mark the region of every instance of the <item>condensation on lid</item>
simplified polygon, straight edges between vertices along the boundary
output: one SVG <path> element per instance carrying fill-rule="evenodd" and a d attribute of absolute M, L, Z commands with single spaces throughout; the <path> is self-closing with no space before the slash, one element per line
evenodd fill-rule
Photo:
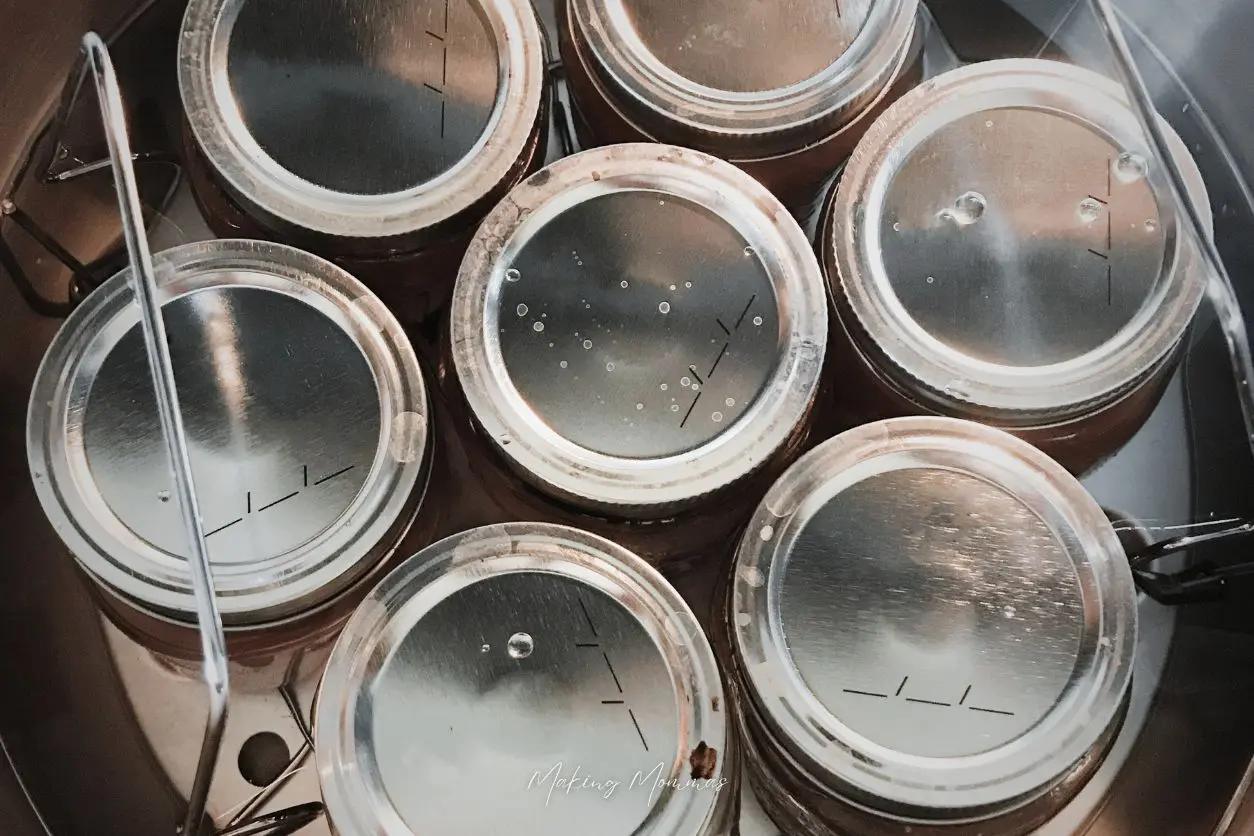
<path fill-rule="evenodd" d="M 385 237 L 414 231 L 451 217 L 497 186 L 524 151 L 537 119 L 543 82 L 543 43 L 531 6 L 498 0 L 357 0 L 293 4 L 275 0 L 193 0 L 186 13 L 180 47 L 180 86 L 195 138 L 221 176 L 246 199 L 283 220 L 320 232 L 346 237 Z"/>
<path fill-rule="evenodd" d="M 370 566 L 380 544 L 414 506 L 427 446 L 426 393 L 413 351 L 392 317 L 371 318 L 377 307 L 359 304 L 365 289 L 341 270 L 312 256 L 279 245 L 225 241 L 179 247 L 156 256 L 158 283 L 169 299 L 163 305 L 206 539 L 224 618 L 234 624 L 274 620 L 324 600 Z M 194 613 L 185 534 L 156 408 L 148 362 L 125 274 L 117 275 L 78 309 L 51 345 L 33 391 L 28 433 L 31 464 L 45 509 L 87 571 L 141 606 L 179 619 Z"/>
<path fill-rule="evenodd" d="M 387 578 L 348 625 L 330 660 L 318 700 L 314 735 L 329 818 L 343 836 L 378 832 L 426 834 L 486 833 L 501 830 L 563 834 L 693 834 L 706 834 L 725 789 L 726 722 L 717 667 L 698 624 L 676 593 L 636 557 L 598 537 L 558 526 L 520 523 L 469 531 L 425 549 Z"/>
<path fill-rule="evenodd" d="M 848 304 L 865 334 L 905 375 L 940 395 L 1010 418 L 1022 413 L 1035 418 L 1061 417 L 1117 396 L 1158 365 L 1177 344 L 1201 299 L 1204 281 L 1194 254 L 1178 234 L 1163 176 L 1147 157 L 1136 118 L 1117 84 L 1086 70 L 1049 61 L 1010 60 L 988 62 L 940 76 L 902 98 L 868 131 L 847 167 L 832 215 L 834 222 L 824 243 Z M 1205 197 L 1200 175 L 1178 138 L 1165 126 L 1198 193 Z"/>
<path fill-rule="evenodd" d="M 821 276 L 800 227 L 758 183 L 732 166 L 695 152 L 653 145 L 622 145 L 579 154 L 544 169 L 517 188 L 484 223 L 463 264 L 453 299 L 452 351 L 462 385 L 475 416 L 502 451 L 542 485 L 593 507 L 652 506 L 688 501 L 738 480 L 790 436 L 812 398 L 823 357 L 827 315 Z"/>
<path fill-rule="evenodd" d="M 1037 450 L 999 430 L 947 418 L 910 418 L 867 425 L 829 440 L 796 463 L 764 499 L 737 556 L 732 607 L 735 641 L 755 702 L 782 744 L 826 785 L 888 808 L 912 810 L 921 817 L 1012 807 L 1048 787 L 1103 738 L 1127 691 L 1136 636 L 1135 590 L 1125 556 L 1107 518 L 1074 478 Z"/>
<path fill-rule="evenodd" d="M 575 22 L 605 72 L 634 98 L 680 122 L 711 132 L 731 132 L 748 135 L 786 130 L 825 117 L 877 92 L 896 69 L 914 31 L 918 0 L 855 0 L 837 3 L 808 0 L 787 6 L 740 0 L 702 0 L 678 5 L 658 0 L 570 0 Z"/>

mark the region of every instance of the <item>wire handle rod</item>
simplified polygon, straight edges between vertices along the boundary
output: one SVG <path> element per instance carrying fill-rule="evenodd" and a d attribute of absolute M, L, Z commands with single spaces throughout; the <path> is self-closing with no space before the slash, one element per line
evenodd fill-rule
<path fill-rule="evenodd" d="M 209 699 L 208 719 L 181 833 L 185 836 L 198 836 L 203 821 L 209 789 L 221 747 L 229 705 L 229 680 L 224 631 L 213 588 L 209 557 L 191 467 L 168 341 L 161 312 L 150 248 L 147 239 L 118 80 L 106 45 L 99 35 L 90 31 L 81 41 L 94 79 L 118 195 L 122 226 L 131 268 L 129 278 L 141 314 L 144 337 L 162 430 L 167 446 L 180 509 L 190 547 L 189 565 L 204 659 L 203 676 Z"/>

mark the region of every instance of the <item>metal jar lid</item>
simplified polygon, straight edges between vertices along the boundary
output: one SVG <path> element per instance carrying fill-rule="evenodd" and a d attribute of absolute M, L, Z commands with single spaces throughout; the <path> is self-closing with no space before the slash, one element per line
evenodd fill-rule
<path fill-rule="evenodd" d="M 1006 813 L 1047 793 L 1073 766 L 1108 738 L 1129 687 L 1137 628 L 1134 582 L 1118 538 L 1100 507 L 1072 476 L 1037 449 L 997 429 L 949 418 L 902 418 L 866 425 L 827 441 L 798 461 L 768 493 L 751 523 L 735 560 L 730 610 L 733 647 L 757 712 L 785 753 L 837 797 L 885 816 L 908 821 L 971 820 Z"/>
<path fill-rule="evenodd" d="M 416 358 L 398 323 L 358 281 L 328 262 L 287 246 L 249 241 L 217 241 L 181 246 L 156 254 L 154 260 L 214 577 L 222 618 L 229 627 L 275 622 L 322 604 L 363 575 L 394 548 L 411 521 L 426 484 L 429 456 L 427 393 Z M 148 361 L 126 272 L 112 277 L 77 308 L 50 345 L 34 382 L 27 424 L 27 450 L 37 493 L 47 516 L 84 569 L 100 583 L 138 608 L 181 622 L 194 623 L 196 610 L 186 556 L 188 551 L 154 399 Z"/>
<path fill-rule="evenodd" d="M 833 131 L 858 114 L 897 74 L 914 35 L 918 0 L 862 0 L 853 4 L 808 0 L 787 5 L 739 0 L 701 0 L 679 4 L 666 0 L 566 0 L 575 35 L 586 43 L 594 73 L 620 96 L 671 127 L 658 136 L 724 154 L 763 157 L 797 150 Z M 684 131 L 683 136 L 670 136 L 672 130 Z"/>
<path fill-rule="evenodd" d="M 629 516 L 650 516 L 691 503 L 750 474 L 789 439 L 807 413 L 815 393 L 826 347 L 827 313 L 821 271 L 801 229 L 766 188 L 733 166 L 698 152 L 663 145 L 626 144 L 587 151 L 554 163 L 522 183 L 484 221 L 461 266 L 451 311 L 452 354 L 465 396 L 480 427 L 518 471 L 542 489 L 585 508 Z"/>
<path fill-rule="evenodd" d="M 867 132 L 849 163 L 831 207 L 822 245 L 840 310 L 851 335 L 908 394 L 959 416 L 994 420 L 1008 426 L 1040 425 L 1077 417 L 1118 398 L 1159 368 L 1181 340 L 1201 300 L 1205 277 L 1196 253 L 1179 230 L 1163 171 L 1150 160 L 1137 119 L 1118 84 L 1088 70 L 1047 60 L 1016 59 L 985 62 L 939 76 L 899 99 Z M 1200 174 L 1180 139 L 1163 123 L 1202 206 L 1208 206 Z"/>
<path fill-rule="evenodd" d="M 342 238 L 391 239 L 428 229 L 477 204 L 504 180 L 531 143 L 542 101 L 545 57 L 541 29 L 530 4 L 503 0 L 351 0 L 341 3 L 293 3 L 282 0 L 191 0 L 184 17 L 179 50 L 179 83 L 186 115 L 199 146 L 230 189 L 268 216 L 305 230 Z"/>
<path fill-rule="evenodd" d="M 341 634 L 325 672 L 315 708 L 314 743 L 327 814 L 340 836 L 386 833 L 434 836 L 507 832 L 611 836 L 694 836 L 722 832 L 729 803 L 728 724 L 719 674 L 712 651 L 693 613 L 661 576 L 624 548 L 575 528 L 534 523 L 510 523 L 457 534 L 420 552 L 388 576 L 368 597 Z"/>

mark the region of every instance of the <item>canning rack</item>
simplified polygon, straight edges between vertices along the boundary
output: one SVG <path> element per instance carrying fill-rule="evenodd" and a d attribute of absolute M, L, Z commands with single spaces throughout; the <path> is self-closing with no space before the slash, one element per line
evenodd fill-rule
<path fill-rule="evenodd" d="M 214 770 L 218 759 L 230 703 L 230 683 L 224 631 L 213 588 L 212 574 L 192 475 L 169 348 L 163 324 L 135 167 L 136 163 L 177 163 L 164 154 L 133 153 L 116 73 L 106 44 L 93 32 L 82 39 L 86 58 L 74 95 L 89 71 L 94 79 L 109 158 L 81 165 L 53 179 L 63 180 L 113 168 L 132 288 L 140 308 L 145 346 L 180 509 L 191 550 L 189 560 L 204 662 L 201 671 L 210 710 L 180 833 L 192 836 L 201 834 Z M 1111 0 L 1086 0 L 1110 49 L 1116 74 L 1128 93 L 1153 155 L 1164 164 L 1171 196 L 1187 222 L 1185 227 L 1207 266 L 1207 296 L 1217 314 L 1233 367 L 1247 440 L 1254 454 L 1254 359 L 1235 290 L 1220 254 L 1184 184 L 1183 175 L 1168 148 L 1146 85 L 1135 63 Z M 1221 567 L 1203 563 L 1172 573 L 1153 571 L 1152 564 L 1160 558 L 1205 543 L 1254 534 L 1254 519 L 1155 542 L 1128 554 L 1137 584 L 1153 599 L 1170 605 L 1212 599 L 1222 594 L 1227 579 L 1254 573 L 1254 560 Z M 64 302 L 45 299 L 29 282 L 10 247 L 0 238 L 0 268 L 8 273 L 35 312 L 52 317 L 66 316 L 78 301 L 113 271 L 109 261 L 84 265 L 8 198 L 0 201 L 0 218 L 10 219 L 71 272 L 71 297 Z M 258 836 L 291 833 L 323 813 L 320 804 L 304 805 L 241 820 L 239 815 L 217 836 Z M 551 87 L 561 150 L 568 155 L 575 149 L 570 114 L 556 95 L 556 85 Z M 561 76 L 561 61 L 551 61 L 547 67 L 554 77 Z M 1227 159 L 1232 175 L 1239 179 L 1234 163 Z M 1243 788 L 1254 771 L 1247 771 Z"/>

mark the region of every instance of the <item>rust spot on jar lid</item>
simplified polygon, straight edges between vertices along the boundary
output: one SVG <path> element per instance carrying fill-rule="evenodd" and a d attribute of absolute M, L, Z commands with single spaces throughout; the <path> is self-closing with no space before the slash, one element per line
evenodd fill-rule
<path fill-rule="evenodd" d="M 714 776 L 717 763 L 717 750 L 710 747 L 702 740 L 691 753 L 689 760 L 691 767 L 691 780 L 708 780 Z"/>

